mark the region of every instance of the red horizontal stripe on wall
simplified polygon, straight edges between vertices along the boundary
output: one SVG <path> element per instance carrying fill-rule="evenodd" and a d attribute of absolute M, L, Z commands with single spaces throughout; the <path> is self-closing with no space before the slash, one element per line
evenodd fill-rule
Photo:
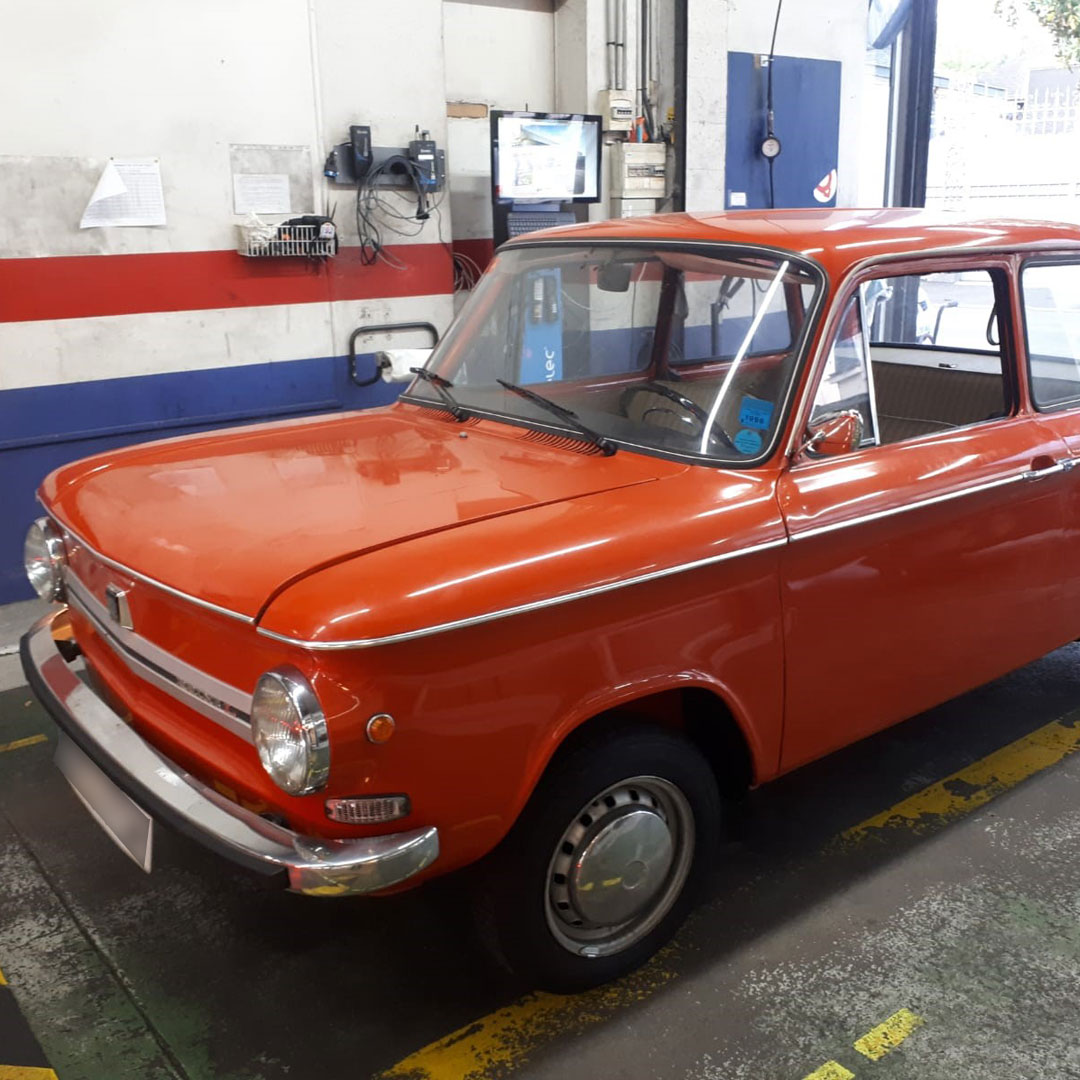
<path fill-rule="evenodd" d="M 300 258 L 249 258 L 232 251 L 217 251 L 0 259 L 0 322 L 79 318 L 139 313 L 307 303 L 446 294 L 453 290 L 450 252 L 444 244 L 395 245 L 386 251 L 402 268 L 395 268 L 380 260 L 368 267 L 360 262 L 359 248 L 342 248 L 337 257 L 315 262 Z"/>
<path fill-rule="evenodd" d="M 453 239 L 452 244 L 452 250 L 456 253 L 461 253 L 474 261 L 482 272 L 494 256 L 494 242 L 492 238 L 470 238 L 468 239 Z"/>

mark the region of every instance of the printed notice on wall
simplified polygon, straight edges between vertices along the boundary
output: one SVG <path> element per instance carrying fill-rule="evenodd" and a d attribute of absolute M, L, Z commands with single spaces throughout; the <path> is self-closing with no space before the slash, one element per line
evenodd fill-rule
<path fill-rule="evenodd" d="M 134 226 L 158 226 L 166 224 L 166 218 L 159 162 L 157 158 L 131 159 L 119 159 L 111 158 L 106 165 L 81 219 L 80 228 Z"/>
<path fill-rule="evenodd" d="M 285 173 L 233 173 L 234 197 L 234 212 L 239 215 L 253 213 L 291 214 L 290 177 Z"/>
<path fill-rule="evenodd" d="M 233 191 L 235 214 L 313 214 L 315 204 L 311 150 L 309 146 L 285 144 L 229 144 L 229 160 Z"/>

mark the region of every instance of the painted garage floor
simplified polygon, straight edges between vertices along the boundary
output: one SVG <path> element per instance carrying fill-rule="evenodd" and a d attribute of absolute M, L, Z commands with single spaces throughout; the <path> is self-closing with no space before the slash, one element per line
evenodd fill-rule
<path fill-rule="evenodd" d="M 707 898 L 672 946 L 643 971 L 616 985 L 573 998 L 531 993 L 488 965 L 477 952 L 457 881 L 385 901 L 315 901 L 269 890 L 177 836 L 158 830 L 154 874 L 144 875 L 101 834 L 50 763 L 55 730 L 23 689 L 0 693 L 0 966 L 34 1036 L 60 1080 L 259 1080 L 307 1078 L 678 1078 L 682 1080 L 860 1080 L 938 1077 L 1080 1078 L 1080 1043 L 1075 1036 L 1080 968 L 1080 753 L 1080 646 L 1070 646 L 1021 671 L 753 793 L 742 808 Z M 0 1012 L 0 1077 L 11 1080 L 51 1077 L 38 1061 L 4 1061 L 15 1041 Z"/>

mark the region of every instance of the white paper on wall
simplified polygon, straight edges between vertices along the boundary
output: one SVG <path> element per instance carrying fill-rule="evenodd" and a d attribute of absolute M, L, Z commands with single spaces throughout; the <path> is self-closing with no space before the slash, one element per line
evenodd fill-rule
<path fill-rule="evenodd" d="M 275 214 L 306 214 L 315 212 L 315 204 L 311 147 L 304 145 L 282 144 L 230 144 L 229 157 L 234 199 L 234 212 L 239 216 L 249 212 Z M 258 204 L 248 204 L 239 200 L 239 182 L 252 188 L 259 187 Z M 280 202 L 282 177 L 286 178 L 288 188 L 286 205 Z"/>
<path fill-rule="evenodd" d="M 159 162 L 157 158 L 131 159 L 109 158 L 81 219 L 80 228 L 135 226 L 160 226 L 166 224 L 166 218 Z"/>
<path fill-rule="evenodd" d="M 233 173 L 234 199 L 234 210 L 236 214 L 260 213 L 291 214 L 290 177 L 285 173 Z"/>

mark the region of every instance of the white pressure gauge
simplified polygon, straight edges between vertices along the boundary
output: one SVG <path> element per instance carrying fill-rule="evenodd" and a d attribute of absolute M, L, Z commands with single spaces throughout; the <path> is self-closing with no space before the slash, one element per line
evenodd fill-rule
<path fill-rule="evenodd" d="M 763 141 L 761 145 L 761 152 L 766 159 L 773 159 L 777 157 L 781 151 L 781 144 L 778 138 L 773 135 L 769 135 Z"/>

